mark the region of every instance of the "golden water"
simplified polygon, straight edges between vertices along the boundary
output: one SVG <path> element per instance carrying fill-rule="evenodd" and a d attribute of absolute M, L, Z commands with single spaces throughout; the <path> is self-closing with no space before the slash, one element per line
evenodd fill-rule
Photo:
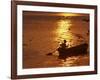
<path fill-rule="evenodd" d="M 23 54 L 24 57 L 23 58 L 24 63 L 23 67 L 26 68 L 31 68 L 46 67 L 50 67 L 67 66 L 76 66 L 89 65 L 89 54 L 88 54 L 84 56 L 74 56 L 66 58 L 66 61 L 60 60 L 58 58 L 59 53 L 55 50 L 59 47 L 60 42 L 61 44 L 63 40 L 67 40 L 67 43 L 69 47 L 74 46 L 80 44 L 84 42 L 89 43 L 89 35 L 87 35 L 87 33 L 89 29 L 89 23 L 87 22 L 82 21 L 82 19 L 68 19 L 64 18 L 64 19 L 55 20 L 43 19 L 33 19 L 25 20 L 24 19 L 23 41 L 24 39 L 23 46 L 24 44 L 23 49 L 24 53 Z M 46 56 L 47 52 L 48 54 L 49 52 L 53 52 L 54 55 L 52 56 Z"/>

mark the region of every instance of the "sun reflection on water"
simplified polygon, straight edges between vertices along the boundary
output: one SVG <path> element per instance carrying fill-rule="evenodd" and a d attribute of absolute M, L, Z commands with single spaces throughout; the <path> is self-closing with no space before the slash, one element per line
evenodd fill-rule
<path fill-rule="evenodd" d="M 67 40 L 68 43 L 72 43 L 70 42 L 73 38 L 73 36 L 70 30 L 72 23 L 71 25 L 71 21 L 66 19 L 67 20 L 63 19 L 65 20 L 59 20 L 57 24 L 58 24 L 58 28 L 56 29 L 56 33 L 57 35 L 56 40 L 60 43 L 62 43 L 63 40 Z"/>

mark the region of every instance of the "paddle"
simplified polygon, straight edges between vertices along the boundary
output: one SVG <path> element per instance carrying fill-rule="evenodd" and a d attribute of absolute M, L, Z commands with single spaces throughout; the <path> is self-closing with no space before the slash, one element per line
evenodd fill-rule
<path fill-rule="evenodd" d="M 54 54 L 53 53 L 57 50 L 55 50 L 51 52 L 46 54 L 46 55 L 50 56 Z"/>
<path fill-rule="evenodd" d="M 53 55 L 53 53 L 57 50 L 53 50 L 55 51 L 45 54 L 49 56 Z M 66 41 L 65 39 L 63 44 L 67 45 L 66 44 Z"/>

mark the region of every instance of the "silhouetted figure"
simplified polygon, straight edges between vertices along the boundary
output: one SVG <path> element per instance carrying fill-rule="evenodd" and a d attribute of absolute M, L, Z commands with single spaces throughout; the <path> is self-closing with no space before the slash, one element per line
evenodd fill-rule
<path fill-rule="evenodd" d="M 67 45 L 66 44 L 67 41 L 65 39 L 61 45 L 60 43 L 60 48 L 65 49 L 69 46 Z"/>
<path fill-rule="evenodd" d="M 59 55 L 59 59 L 62 59 L 62 56 L 65 57 L 63 56 L 65 52 L 68 47 L 68 45 L 66 45 L 66 41 L 67 42 L 65 39 L 61 45 L 60 43 L 60 47 L 58 49 Z"/>

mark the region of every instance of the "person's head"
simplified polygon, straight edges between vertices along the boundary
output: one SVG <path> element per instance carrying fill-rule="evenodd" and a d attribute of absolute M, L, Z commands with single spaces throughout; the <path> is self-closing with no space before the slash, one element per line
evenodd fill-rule
<path fill-rule="evenodd" d="M 64 44 L 65 43 L 68 41 L 64 40 Z"/>

